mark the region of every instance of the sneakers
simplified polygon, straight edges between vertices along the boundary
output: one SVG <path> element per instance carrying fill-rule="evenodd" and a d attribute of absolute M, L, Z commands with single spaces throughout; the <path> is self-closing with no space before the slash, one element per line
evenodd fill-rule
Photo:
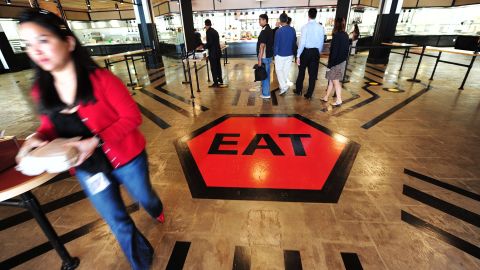
<path fill-rule="evenodd" d="M 269 96 L 260 95 L 261 98 L 264 99 L 270 99 L 271 98 L 270 94 Z"/>
<path fill-rule="evenodd" d="M 336 101 L 336 102 L 332 104 L 332 107 L 340 107 L 342 105 L 342 101 L 338 102 L 340 101 Z"/>
<path fill-rule="evenodd" d="M 280 90 L 280 94 L 278 95 L 283 96 L 287 93 L 288 89 L 284 89 L 286 90 Z"/>
<path fill-rule="evenodd" d="M 293 82 L 289 81 L 287 81 L 287 85 L 290 87 L 291 86 L 293 86 Z"/>

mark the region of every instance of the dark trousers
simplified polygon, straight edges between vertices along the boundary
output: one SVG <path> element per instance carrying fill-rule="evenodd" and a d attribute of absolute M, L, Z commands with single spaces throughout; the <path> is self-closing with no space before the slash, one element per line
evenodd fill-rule
<path fill-rule="evenodd" d="M 221 67 L 221 63 L 220 58 L 213 58 L 209 57 L 209 59 L 211 70 L 212 77 L 214 84 L 219 84 L 217 83 L 223 84 L 222 71 Z"/>
<path fill-rule="evenodd" d="M 300 56 L 300 63 L 299 70 L 296 82 L 296 93 L 300 94 L 302 92 L 304 79 L 305 75 L 305 71 L 308 67 L 309 79 L 309 84 L 307 92 L 305 95 L 307 98 L 312 96 L 317 78 L 319 65 L 319 60 L 320 56 L 319 52 L 317 48 L 313 48 L 309 49 L 305 48 Z"/>

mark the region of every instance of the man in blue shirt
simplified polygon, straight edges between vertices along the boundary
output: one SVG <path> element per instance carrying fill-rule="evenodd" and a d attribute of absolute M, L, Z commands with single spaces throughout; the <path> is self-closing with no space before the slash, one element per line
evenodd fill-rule
<path fill-rule="evenodd" d="M 309 78 L 309 84 L 307 92 L 304 96 L 307 99 L 311 99 L 314 90 L 318 72 L 320 54 L 323 48 L 324 38 L 324 32 L 323 27 L 318 24 L 315 20 L 318 11 L 314 8 L 310 8 L 308 12 L 309 22 L 302 27 L 300 41 L 297 53 L 297 64 L 299 67 L 299 71 L 296 83 L 296 87 L 295 94 L 300 95 L 302 94 L 303 84 L 305 73 L 305 69 L 308 68 Z"/>
<path fill-rule="evenodd" d="M 280 20 L 281 28 L 278 29 L 275 34 L 274 46 L 275 64 L 275 68 L 278 80 L 279 81 L 280 95 L 285 95 L 288 89 L 288 80 L 292 63 L 295 48 L 296 44 L 296 33 L 294 29 L 287 24 L 288 18 L 287 13 L 282 13 L 280 16 Z"/>

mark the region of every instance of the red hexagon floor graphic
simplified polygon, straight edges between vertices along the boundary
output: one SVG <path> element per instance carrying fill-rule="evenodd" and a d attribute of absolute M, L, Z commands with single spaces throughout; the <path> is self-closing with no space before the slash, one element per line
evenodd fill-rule
<path fill-rule="evenodd" d="M 360 146 L 356 143 L 300 115 L 260 114 L 262 115 L 226 115 L 178 140 L 175 144 L 193 198 L 259 200 L 317 202 L 336 203 L 338 200 Z"/>

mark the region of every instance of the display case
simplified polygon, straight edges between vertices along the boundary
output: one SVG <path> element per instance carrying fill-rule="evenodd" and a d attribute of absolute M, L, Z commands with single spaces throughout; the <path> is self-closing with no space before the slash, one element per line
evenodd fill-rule
<path fill-rule="evenodd" d="M 396 30 L 396 35 L 480 35 L 480 5 L 470 5 L 466 6 L 441 8 L 429 8 L 403 9 L 399 17 Z"/>
<path fill-rule="evenodd" d="M 83 45 L 112 44 L 119 44 L 140 43 L 140 36 L 138 26 L 136 20 L 110 20 L 106 21 L 68 21 L 69 26 Z"/>
<path fill-rule="evenodd" d="M 220 42 L 229 44 L 228 54 L 232 56 L 255 55 L 257 38 L 260 33 L 261 29 L 258 22 L 259 15 L 265 13 L 269 16 L 269 24 L 273 29 L 280 15 L 284 12 L 293 19 L 291 26 L 295 28 L 298 38 L 300 35 L 301 27 L 308 22 L 308 8 L 281 8 L 275 9 L 271 8 L 269 9 L 230 10 L 222 11 L 203 11 L 193 12 L 193 16 L 194 28 L 201 33 L 204 43 L 206 35 L 204 28 L 204 21 L 209 18 L 212 22 L 212 27 L 218 31 L 220 38 Z M 156 17 L 155 20 L 160 41 L 164 43 L 178 45 L 178 34 L 175 30 L 181 27 L 181 19 L 179 14 L 169 14 L 162 16 Z M 317 21 L 324 26 L 326 35 L 330 38 L 333 27 L 334 17 L 336 11 L 334 7 L 324 7 L 318 10 Z"/>

